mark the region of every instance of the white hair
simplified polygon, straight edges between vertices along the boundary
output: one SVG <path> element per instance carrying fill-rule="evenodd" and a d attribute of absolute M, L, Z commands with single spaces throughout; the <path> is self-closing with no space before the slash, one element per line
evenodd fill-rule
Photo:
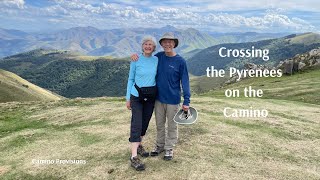
<path fill-rule="evenodd" d="M 149 36 L 145 36 L 143 37 L 141 45 L 142 45 L 148 41 L 151 41 L 153 43 L 154 47 L 153 53 L 156 49 L 156 41 L 155 37 L 148 35 Z"/>

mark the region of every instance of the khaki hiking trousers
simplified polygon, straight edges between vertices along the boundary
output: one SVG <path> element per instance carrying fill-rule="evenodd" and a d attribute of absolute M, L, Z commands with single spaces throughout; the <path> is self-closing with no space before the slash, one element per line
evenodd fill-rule
<path fill-rule="evenodd" d="M 157 146 L 162 147 L 164 147 L 164 149 L 173 149 L 178 140 L 178 129 L 177 125 L 174 121 L 173 119 L 175 115 L 179 109 L 180 105 L 179 104 L 175 105 L 161 103 L 160 101 L 156 100 L 155 105 L 155 114 L 157 133 L 156 142 Z M 166 129 L 166 125 L 167 123 L 167 127 Z"/>

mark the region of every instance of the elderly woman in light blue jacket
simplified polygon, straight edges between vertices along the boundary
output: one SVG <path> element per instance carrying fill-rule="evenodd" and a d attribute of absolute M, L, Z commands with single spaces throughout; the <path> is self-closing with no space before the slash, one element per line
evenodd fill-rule
<path fill-rule="evenodd" d="M 149 153 L 145 151 L 145 150 L 141 143 L 143 138 L 146 133 L 154 108 L 155 101 L 156 95 L 156 78 L 158 62 L 158 58 L 151 54 L 155 51 L 156 45 L 156 41 L 154 37 L 150 36 L 145 36 L 142 41 L 142 49 L 143 53 L 139 57 L 139 61 L 131 62 L 130 67 L 128 82 L 127 86 L 126 103 L 127 108 L 132 112 L 130 133 L 131 151 L 132 155 L 130 159 L 132 167 L 139 171 L 145 169 L 145 166 L 142 161 L 138 158 L 138 154 L 144 157 L 148 157 Z"/>

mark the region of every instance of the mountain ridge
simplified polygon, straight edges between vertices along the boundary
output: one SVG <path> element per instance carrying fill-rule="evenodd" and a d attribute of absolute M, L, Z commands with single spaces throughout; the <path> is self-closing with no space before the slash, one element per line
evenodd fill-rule
<path fill-rule="evenodd" d="M 2 47 L 0 50 L 0 57 L 10 56 L 19 53 L 41 48 L 50 49 L 63 49 L 78 52 L 87 55 L 123 57 L 128 56 L 135 52 L 140 52 L 141 48 L 140 42 L 144 35 L 153 35 L 158 39 L 166 32 L 174 32 L 180 41 L 180 46 L 175 50 L 179 53 L 186 53 L 195 49 L 203 49 L 221 43 L 244 42 L 261 39 L 265 39 L 279 37 L 279 34 L 246 34 L 245 37 L 243 33 L 229 34 L 225 34 L 222 36 L 217 36 L 204 32 L 199 31 L 195 28 L 179 29 L 173 26 L 168 25 L 160 28 L 138 28 L 116 29 L 105 30 L 90 26 L 84 27 L 75 27 L 54 32 L 34 33 L 28 33 L 17 30 L 0 29 L 0 46 Z M 162 49 L 158 46 L 157 50 Z"/>
<path fill-rule="evenodd" d="M 8 56 L 22 52 L 26 52 L 35 49 L 43 48 L 48 49 L 64 49 L 88 55 L 104 56 L 107 55 L 117 57 L 123 57 L 128 56 L 133 53 L 141 51 L 141 41 L 144 35 L 152 35 L 159 39 L 164 32 L 172 31 L 181 39 L 180 46 L 176 50 L 179 52 L 184 52 L 198 48 L 202 49 L 218 43 L 213 37 L 212 37 L 195 29 L 188 29 L 184 30 L 175 28 L 172 26 L 167 26 L 160 28 L 143 28 L 121 29 L 102 30 L 89 26 L 87 27 L 74 27 L 56 32 L 44 33 L 25 33 L 23 36 L 23 31 L 0 29 L 0 44 L 3 48 L 0 51 L 0 56 Z M 14 34 L 22 34 L 18 36 Z"/>
<path fill-rule="evenodd" d="M 316 33 L 306 33 L 298 35 L 294 34 L 280 38 L 264 40 L 255 42 L 239 43 L 234 43 L 220 44 L 212 46 L 202 50 L 191 57 L 187 60 L 187 63 L 191 73 L 195 75 L 204 75 L 206 72 L 206 68 L 213 66 L 217 69 L 227 69 L 228 67 L 243 68 L 244 64 L 251 62 L 256 64 L 260 64 L 267 65 L 272 67 L 277 65 L 280 61 L 294 56 L 297 54 L 304 53 L 313 49 L 320 47 L 320 35 Z M 270 60 L 264 62 L 261 57 L 251 57 L 247 58 L 235 57 L 220 57 L 219 50 L 222 46 L 227 49 L 234 49 L 238 50 L 243 49 L 252 49 L 253 46 L 256 49 L 268 49 L 269 51 L 268 55 Z"/>
<path fill-rule="evenodd" d="M 8 71 L 13 72 L 33 83 L 41 87 L 49 90 L 68 98 L 83 97 L 119 96 L 125 94 L 130 61 L 127 59 L 121 59 L 105 57 L 87 56 L 78 55 L 68 51 L 50 50 L 41 49 L 6 57 L 0 61 L 0 67 Z"/>

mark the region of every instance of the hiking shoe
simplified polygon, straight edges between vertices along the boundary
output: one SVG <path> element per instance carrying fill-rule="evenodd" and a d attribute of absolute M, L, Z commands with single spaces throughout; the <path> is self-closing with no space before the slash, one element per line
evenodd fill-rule
<path fill-rule="evenodd" d="M 136 156 L 132 158 L 130 158 L 131 164 L 131 165 L 135 170 L 140 171 L 145 170 L 145 166 L 140 159 Z"/>
<path fill-rule="evenodd" d="M 162 152 L 164 151 L 164 148 L 162 147 L 157 146 L 151 151 L 150 155 L 153 156 L 157 156 Z"/>
<path fill-rule="evenodd" d="M 137 153 L 143 157 L 148 157 L 149 156 L 149 152 L 146 151 L 142 145 L 139 145 L 137 151 Z"/>
<path fill-rule="evenodd" d="M 168 161 L 173 159 L 173 149 L 167 149 L 169 150 L 165 150 L 164 160 L 167 160 Z"/>

